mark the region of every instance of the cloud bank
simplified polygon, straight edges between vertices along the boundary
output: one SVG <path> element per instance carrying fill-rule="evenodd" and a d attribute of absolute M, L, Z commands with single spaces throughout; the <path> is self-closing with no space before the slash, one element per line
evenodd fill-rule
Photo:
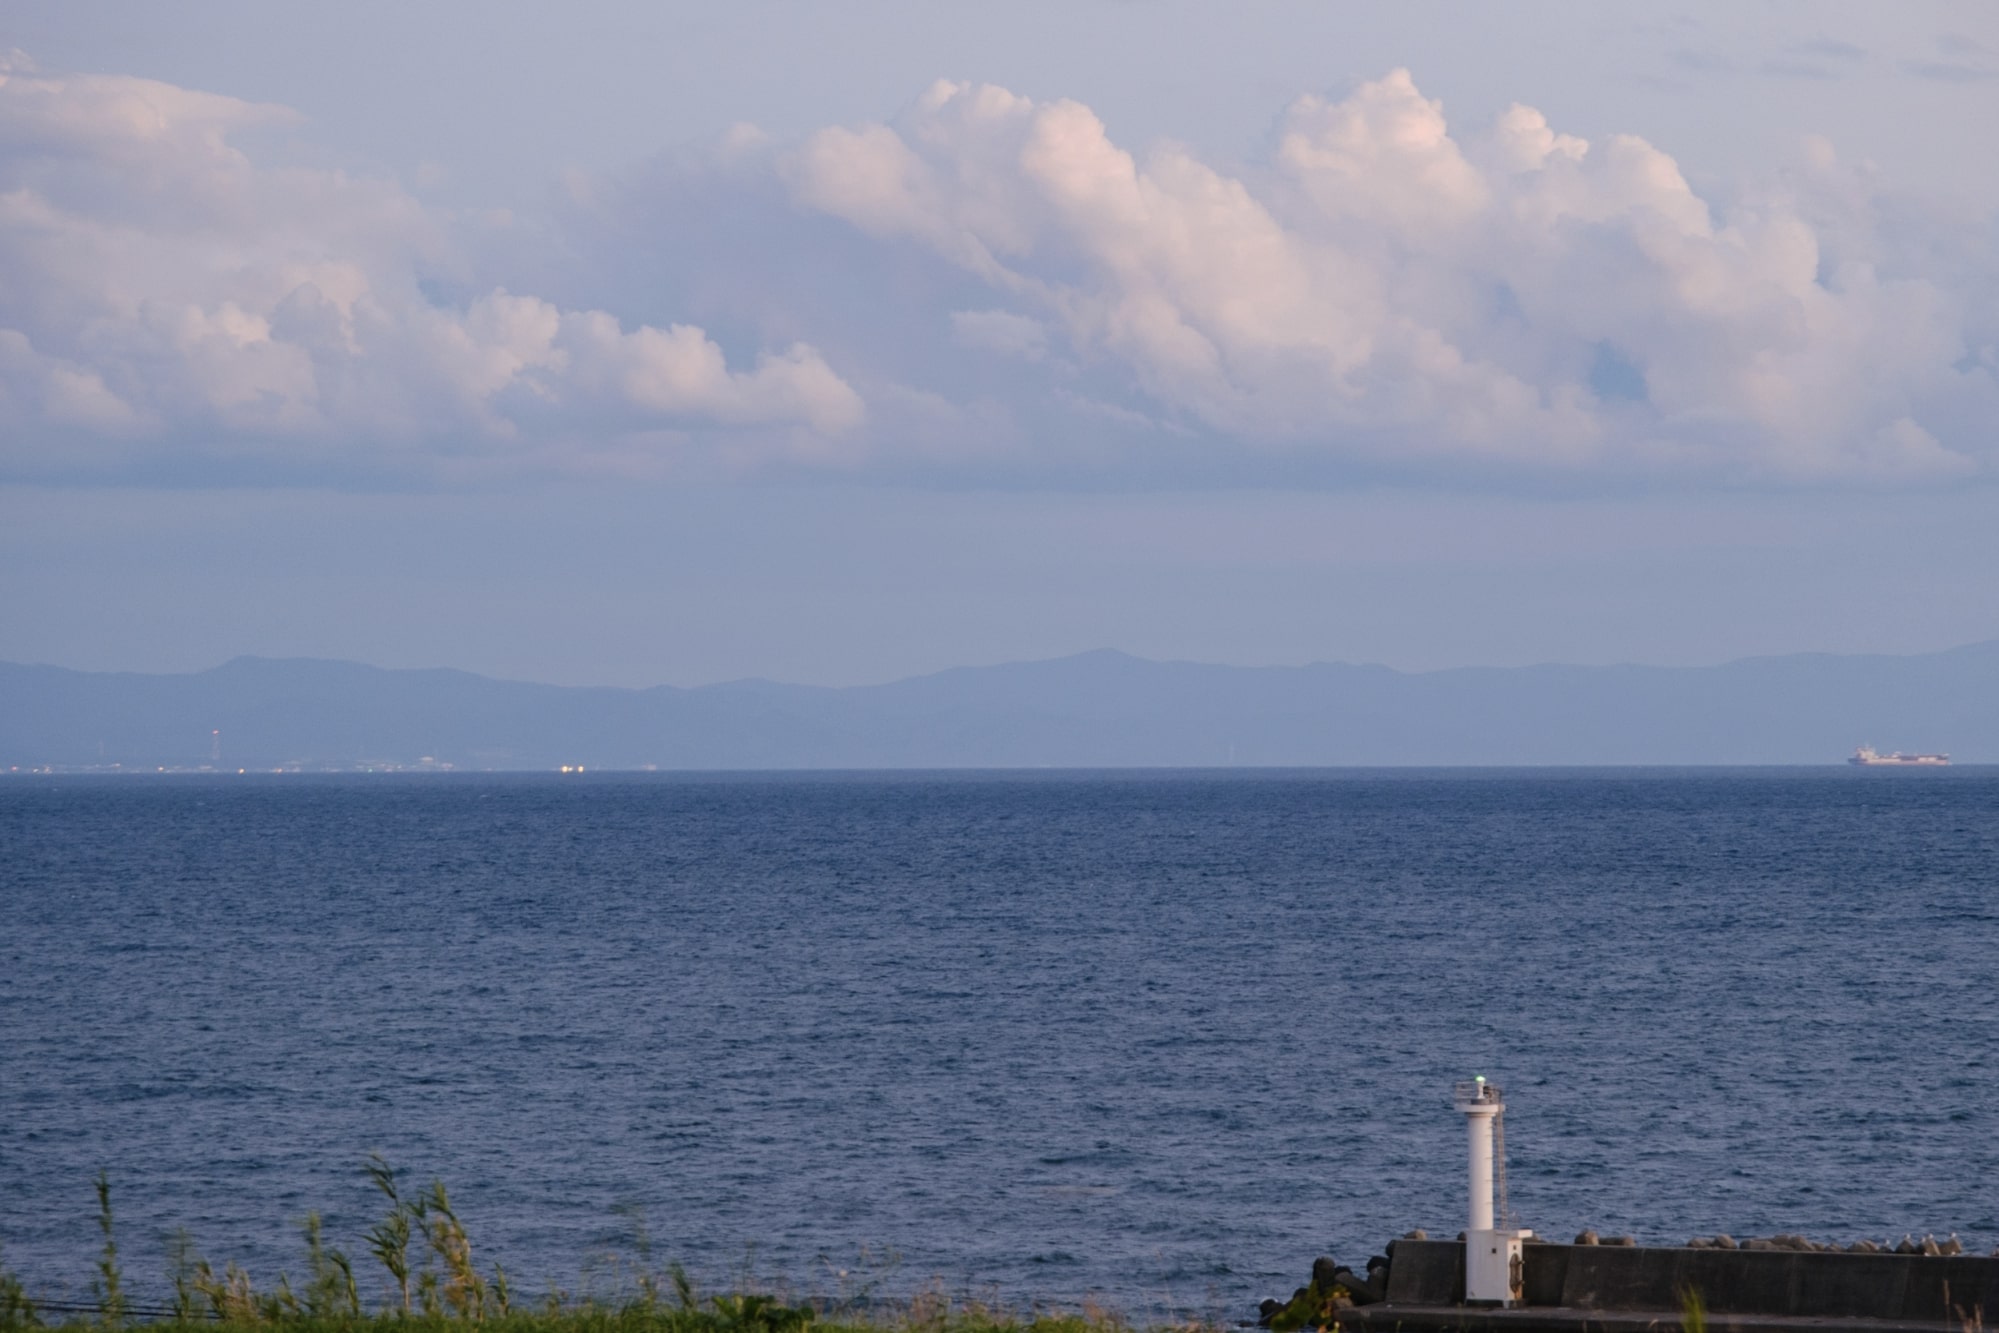
<path fill-rule="evenodd" d="M 127 77 L 45 78 L 16 57 L 0 73 L 0 407 L 10 468 L 18 473 L 143 468 L 157 456 L 217 455 L 252 465 L 448 469 L 457 464 L 590 466 L 608 453 L 626 463 L 699 434 L 757 433 L 757 449 L 803 448 L 853 430 L 865 416 L 861 400 L 814 349 L 801 343 L 760 352 L 750 367 L 731 367 L 718 345 L 692 324 L 628 327 L 604 309 L 570 309 L 496 285 L 457 305 L 431 300 L 425 289 L 453 272 L 453 220 L 434 215 L 396 185 L 335 170 L 261 164 L 235 141 L 293 122 L 286 110 Z"/>
<path fill-rule="evenodd" d="M 1964 312 L 1937 280 L 1884 277 L 1866 257 L 1833 255 L 1794 200 L 1754 197 L 1720 220 L 1665 153 L 1631 136 L 1594 144 L 1554 131 L 1539 112 L 1519 105 L 1464 142 L 1401 70 L 1338 102 L 1304 96 L 1281 119 L 1272 166 L 1256 180 L 1228 176 L 1169 144 L 1140 159 L 1114 143 L 1086 106 L 1035 103 L 995 88 L 939 83 L 896 124 L 822 131 L 781 162 L 799 200 L 879 238 L 930 247 L 1014 302 L 1013 312 L 982 312 L 987 347 L 1043 346 L 998 321 L 1035 315 L 1076 355 L 1113 360 L 1152 405 L 1254 448 L 1344 452 L 1380 461 L 1497 460 L 1532 468 L 1633 468 L 1776 477 L 1960 475 L 1980 468 L 1977 421 L 1993 407 L 1992 346 L 1968 347 Z"/>
<path fill-rule="evenodd" d="M 1637 137 L 1574 138 L 1518 104 L 1489 125 L 1458 132 L 1403 70 L 1333 99 L 1306 95 L 1285 110 L 1264 164 L 1226 171 L 1170 143 L 1134 154 L 1085 105 L 942 81 L 890 123 L 830 128 L 785 145 L 743 129 L 709 151 L 666 158 L 615 182 L 576 182 L 568 204 L 542 223 L 440 214 L 394 183 L 291 160 L 289 112 L 132 78 L 42 76 L 18 61 L 0 76 L 0 462 L 14 475 L 170 475 L 176 467 L 446 475 L 517 470 L 667 472 L 681 465 L 1153 481 L 1179 477 L 1664 478 L 1676 484 L 1925 483 L 1990 473 L 1999 400 L 1991 224 L 1966 243 L 1909 244 L 1888 234 L 1892 207 L 1822 145 L 1797 173 L 1718 203 L 1695 192 L 1674 159 Z"/>

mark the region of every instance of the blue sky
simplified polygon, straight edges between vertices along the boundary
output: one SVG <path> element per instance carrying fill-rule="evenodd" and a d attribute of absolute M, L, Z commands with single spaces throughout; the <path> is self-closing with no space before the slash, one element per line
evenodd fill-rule
<path fill-rule="evenodd" d="M 1291 3 L 563 5 L 53 4 L 28 1 L 0 20 L 0 467 L 0 657 L 103 669 L 195 669 L 243 652 L 332 656 L 578 683 L 692 683 L 754 674 L 832 684 L 1096 648 L 1245 664 L 1358 659 L 1414 668 L 1546 660 L 1700 662 L 1778 651 L 1916 651 L 1999 635 L 1999 185 L 1986 139 L 1999 118 L 1999 18 L 1989 5 L 1379 6 Z"/>

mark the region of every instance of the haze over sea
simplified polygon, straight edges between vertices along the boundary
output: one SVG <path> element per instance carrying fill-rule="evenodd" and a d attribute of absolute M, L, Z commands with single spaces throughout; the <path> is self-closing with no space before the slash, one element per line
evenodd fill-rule
<path fill-rule="evenodd" d="M 827 1293 L 875 1274 L 894 1292 L 931 1280 L 1016 1303 L 1101 1298 L 1135 1316 L 1247 1312 L 1258 1296 L 1289 1293 L 1321 1252 L 1356 1264 L 1408 1227 L 1450 1235 L 1461 1225 L 1463 1150 L 1450 1082 L 1480 1072 L 1507 1087 L 1511 1199 L 1522 1223 L 1561 1238 L 1585 1225 L 1654 1242 L 1788 1230 L 1837 1239 L 1957 1230 L 1979 1251 L 1999 1243 L 1999 896 L 1999 769 L 1813 770 L 1276 771 L 772 776 L 17 778 L 0 783 L 0 1243 L 33 1289 L 84 1291 L 96 1248 L 91 1175 L 110 1170 L 131 1286 L 159 1293 L 165 1232 L 184 1224 L 211 1259 L 241 1261 L 262 1284 L 303 1265 L 295 1225 L 312 1208 L 351 1254 L 377 1210 L 359 1168 L 369 1151 L 449 1185 L 482 1264 L 501 1260 L 524 1289 L 605 1287 L 642 1214 L 656 1262 L 677 1257 L 708 1285 L 745 1270 Z"/>

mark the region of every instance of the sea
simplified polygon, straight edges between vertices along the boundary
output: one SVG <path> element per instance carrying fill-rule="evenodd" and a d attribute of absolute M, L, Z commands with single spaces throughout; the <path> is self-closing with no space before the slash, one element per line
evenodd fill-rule
<path fill-rule="evenodd" d="M 1560 1240 L 1586 1227 L 1651 1243 L 1793 1231 L 1824 1240 L 1956 1234 L 1977 1253 L 1999 1245 L 1999 769 L 1827 770 L 1201 771 L 761 774 L 15 776 L 0 780 L 0 1262 L 46 1299 L 86 1299 L 102 1245 L 94 1181 L 105 1173 L 128 1296 L 162 1301 L 171 1236 L 267 1285 L 304 1273 L 303 1219 L 316 1212 L 374 1300 L 387 1290 L 363 1238 L 385 1209 L 363 1168 L 380 1153 L 411 1192 L 441 1180 L 482 1267 L 503 1266 L 516 1293 L 620 1298 L 677 1262 L 705 1292 L 745 1286 L 856 1304 L 928 1292 L 1022 1309 L 1105 1305 L 1139 1321 L 1242 1318 L 1303 1282 L 1319 1254 L 1357 1266 L 1412 1227 L 1448 1237 L 1464 1226 L 1466 1143 L 1452 1084 L 1480 1074 L 1504 1088 L 1507 1205 L 1519 1224 Z"/>

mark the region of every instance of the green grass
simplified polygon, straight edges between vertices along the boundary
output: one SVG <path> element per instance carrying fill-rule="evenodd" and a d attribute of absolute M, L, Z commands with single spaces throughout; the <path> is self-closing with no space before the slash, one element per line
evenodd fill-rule
<path fill-rule="evenodd" d="M 714 1297 L 694 1308 L 632 1302 L 615 1306 L 593 1302 L 483 1316 L 478 1322 L 493 1333 L 805 1333 L 1026 1333 L 1136 1333 L 1124 1320 L 1099 1312 L 1023 1316 L 974 1307 L 920 1309 L 921 1303 L 868 1315 L 824 1313 L 810 1303 L 788 1305 L 754 1293 Z M 287 1333 L 452 1333 L 466 1326 L 461 1316 L 374 1312 L 352 1315 L 330 1316 L 286 1313 L 270 1317 L 259 1315 L 221 1321 L 201 1320 L 188 1326 L 219 1330 L 282 1329 Z M 35 1324 L 14 1324 L 48 1330 L 103 1330 L 102 1319 L 71 1316 L 65 1323 L 46 1318 Z"/>
<path fill-rule="evenodd" d="M 362 1239 L 377 1270 L 374 1282 L 363 1282 L 345 1251 L 327 1244 L 317 1212 L 300 1222 L 304 1264 L 297 1286 L 286 1272 L 262 1287 L 232 1261 L 217 1270 L 182 1229 L 167 1247 L 171 1304 L 151 1307 L 129 1299 L 117 1247 L 109 1177 L 101 1171 L 95 1180 L 103 1244 L 87 1309 L 33 1298 L 23 1280 L 0 1262 L 0 1330 L 47 1329 L 102 1333 L 139 1324 L 312 1333 L 463 1333 L 474 1322 L 490 1333 L 1141 1333 L 1117 1313 L 1087 1304 L 1079 1311 L 1024 1313 L 951 1296 L 936 1285 L 906 1300 L 884 1301 L 874 1294 L 880 1280 L 867 1280 L 836 1298 L 806 1298 L 760 1289 L 746 1276 L 728 1293 L 703 1294 L 679 1264 L 654 1265 L 643 1219 L 635 1219 L 637 1261 L 614 1261 L 609 1295 L 598 1289 L 579 1297 L 556 1288 L 530 1301 L 519 1298 L 502 1267 L 482 1271 L 474 1261 L 472 1242 L 441 1181 L 408 1193 L 387 1161 L 375 1155 L 362 1168 L 386 1209 Z M 1147 1332 L 1220 1333 L 1212 1324 L 1191 1320 L 1148 1323 Z"/>
<path fill-rule="evenodd" d="M 704 1307 L 689 1308 L 631 1303 L 619 1306 L 591 1303 L 486 1316 L 479 1322 L 493 1333 L 799 1333 L 809 1329 L 811 1333 L 1135 1333 L 1127 1323 L 1101 1312 L 1023 1316 L 969 1307 L 949 1310 L 882 1312 L 870 1316 L 823 1314 L 811 1304 L 787 1305 L 754 1294 L 711 1298 Z M 344 1316 L 293 1314 L 222 1321 L 204 1320 L 190 1326 L 216 1330 L 283 1329 L 287 1333 L 451 1333 L 465 1326 L 458 1316 L 371 1312 Z M 66 1322 L 45 1321 L 30 1326 L 48 1330 L 102 1330 L 105 1326 L 99 1319 L 72 1317 Z"/>

